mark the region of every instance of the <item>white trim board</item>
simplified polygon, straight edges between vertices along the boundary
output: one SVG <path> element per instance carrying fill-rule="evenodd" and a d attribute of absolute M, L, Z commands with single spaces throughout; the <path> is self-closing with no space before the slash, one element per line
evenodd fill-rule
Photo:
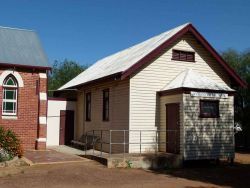
<path fill-rule="evenodd" d="M 0 76 L 0 86 L 2 86 L 4 81 L 7 76 L 11 74 L 12 75 L 15 77 L 18 83 L 18 87 L 24 87 L 23 79 L 22 78 L 20 74 L 16 71 L 12 70 L 6 70 L 5 72 L 4 70 Z"/>
<path fill-rule="evenodd" d="M 37 138 L 37 141 L 40 142 L 46 142 L 48 140 L 45 138 Z"/>
<path fill-rule="evenodd" d="M 39 77 L 42 78 L 47 78 L 47 74 L 45 73 L 39 73 Z"/>
<path fill-rule="evenodd" d="M 47 100 L 47 93 L 43 92 L 40 92 L 39 96 L 40 100 Z"/>
<path fill-rule="evenodd" d="M 15 120 L 19 119 L 16 117 L 18 116 L 12 116 L 2 115 L 2 119 Z"/>
<path fill-rule="evenodd" d="M 44 116 L 40 116 L 39 119 L 39 124 L 47 124 L 47 118 Z"/>

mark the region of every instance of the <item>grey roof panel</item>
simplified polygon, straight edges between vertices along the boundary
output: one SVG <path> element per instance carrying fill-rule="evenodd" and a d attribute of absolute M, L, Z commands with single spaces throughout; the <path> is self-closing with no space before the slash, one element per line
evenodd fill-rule
<path fill-rule="evenodd" d="M 126 70 L 135 64 L 141 59 L 167 40 L 173 36 L 178 32 L 189 24 L 190 23 L 187 23 L 182 25 L 151 38 L 143 42 L 126 49 L 104 58 L 98 61 L 91 66 L 80 74 L 58 89 L 61 90 L 65 89 L 82 84 L 107 76 L 121 72 L 125 71 Z"/>
<path fill-rule="evenodd" d="M 225 84 L 225 85 L 220 84 L 209 78 L 205 76 L 198 73 L 191 69 L 186 69 L 175 77 L 174 79 L 163 88 L 160 90 L 162 91 L 180 88 L 184 88 L 203 89 L 216 90 L 231 91 L 235 91 Z"/>
<path fill-rule="evenodd" d="M 48 61 L 48 59 L 42 47 L 39 39 L 35 31 L 29 30 L 10 28 L 4 27 L 0 27 L 0 65 L 3 64 L 13 64 L 31 66 L 46 67 L 50 67 Z"/>

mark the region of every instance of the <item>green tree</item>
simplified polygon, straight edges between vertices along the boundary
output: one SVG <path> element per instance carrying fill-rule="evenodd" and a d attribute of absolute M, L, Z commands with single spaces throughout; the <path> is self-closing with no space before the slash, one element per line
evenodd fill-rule
<path fill-rule="evenodd" d="M 237 90 L 237 94 L 235 97 L 235 121 L 241 124 L 243 128 L 244 143 L 245 147 L 250 147 L 250 123 L 249 119 L 250 115 L 250 89 L 248 88 L 234 88 Z M 229 63 L 231 67 L 235 69 L 238 74 L 248 83 L 249 86 L 250 82 L 250 50 L 247 50 L 241 53 L 237 51 L 232 49 L 228 49 L 228 50 L 222 53 L 222 57 L 226 60 L 225 61 Z"/>
<path fill-rule="evenodd" d="M 52 68 L 52 72 L 49 75 L 48 88 L 50 92 L 48 93 L 50 97 L 53 93 L 53 90 L 56 90 L 69 81 L 75 77 L 83 71 L 86 70 L 87 66 L 80 65 L 80 64 L 74 61 L 68 60 L 66 59 L 62 62 L 58 62 L 60 61 L 55 60 Z"/>

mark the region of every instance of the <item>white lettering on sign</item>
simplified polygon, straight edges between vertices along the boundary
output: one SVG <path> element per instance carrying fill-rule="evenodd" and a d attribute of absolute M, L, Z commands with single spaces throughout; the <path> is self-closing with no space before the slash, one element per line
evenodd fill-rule
<path fill-rule="evenodd" d="M 203 92 L 191 92 L 191 96 L 194 97 L 204 97 L 219 98 L 228 98 L 228 94 L 224 93 L 217 93 Z"/>

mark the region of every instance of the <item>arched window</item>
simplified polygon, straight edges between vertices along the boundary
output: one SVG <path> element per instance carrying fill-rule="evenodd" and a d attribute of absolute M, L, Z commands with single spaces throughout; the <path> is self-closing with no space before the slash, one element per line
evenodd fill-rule
<path fill-rule="evenodd" d="M 4 81 L 3 84 L 3 93 L 2 110 L 2 114 L 5 115 L 17 115 L 17 98 L 18 86 L 17 81 L 13 75 L 8 75 Z"/>

